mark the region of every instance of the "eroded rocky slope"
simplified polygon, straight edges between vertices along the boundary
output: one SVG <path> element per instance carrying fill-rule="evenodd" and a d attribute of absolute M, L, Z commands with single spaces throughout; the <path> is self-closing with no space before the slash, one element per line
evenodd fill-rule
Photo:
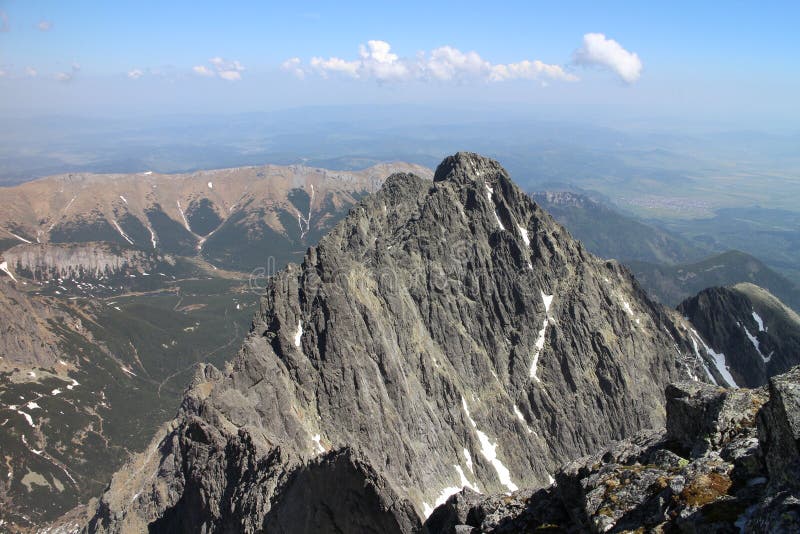
<path fill-rule="evenodd" d="M 783 372 L 800 363 L 800 316 L 766 290 L 752 284 L 744 283 L 729 287 L 715 287 L 707 289 L 681 303 L 677 310 L 691 322 L 706 341 L 707 348 L 719 358 L 723 358 L 736 385 L 751 387 L 764 385 L 769 377 Z"/>
<path fill-rule="evenodd" d="M 547 485 L 558 464 L 665 420 L 661 393 L 667 383 L 702 373 L 681 317 L 650 301 L 623 266 L 594 257 L 515 186 L 497 162 L 462 152 L 443 161 L 432 182 L 407 174 L 392 175 L 377 193 L 366 198 L 315 247 L 309 249 L 301 265 L 292 265 L 272 279 L 244 346 L 224 371 L 207 365 L 198 373 L 176 419 L 165 426 L 146 451 L 119 472 L 93 511 L 86 530 L 238 531 L 327 532 L 351 531 L 354 524 L 367 531 L 416 532 L 433 507 L 466 485 L 488 494 Z"/>
<path fill-rule="evenodd" d="M 486 497 L 467 490 L 452 497 L 431 516 L 425 526 L 433 534 L 447 533 L 512 532 L 769 532 L 776 533 L 800 531 L 800 366 L 769 380 L 768 387 L 756 389 L 726 389 L 698 382 L 677 383 L 666 388 L 667 416 L 666 429 L 644 431 L 629 439 L 614 443 L 599 452 L 567 464 L 555 475 L 556 483 L 547 488 Z"/>

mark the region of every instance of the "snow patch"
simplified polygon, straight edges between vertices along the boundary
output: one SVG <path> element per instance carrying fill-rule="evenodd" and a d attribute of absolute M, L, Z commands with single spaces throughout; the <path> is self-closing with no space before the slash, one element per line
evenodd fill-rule
<path fill-rule="evenodd" d="M 517 418 L 524 426 L 528 434 L 533 433 L 533 431 L 529 426 L 522 413 L 519 409 L 516 403 L 513 407 L 514 412 Z"/>
<path fill-rule="evenodd" d="M 209 189 L 213 189 L 213 184 L 210 180 L 207 184 L 207 185 Z"/>
<path fill-rule="evenodd" d="M 543 293 L 545 292 L 541 292 L 541 297 L 542 297 L 545 308 L 546 313 L 548 313 L 552 302 L 554 297 L 554 295 L 547 295 Z"/>
<path fill-rule="evenodd" d="M 119 197 L 127 206 L 128 202 L 127 200 L 123 195 L 119 195 Z"/>
<path fill-rule="evenodd" d="M 178 210 L 181 216 L 184 223 L 184 225 L 187 230 L 187 231 L 192 232 L 190 226 L 183 210 L 181 204 L 179 200 L 176 201 Z"/>
<path fill-rule="evenodd" d="M 705 361 L 700 354 L 698 346 L 696 339 L 692 337 L 693 348 L 696 357 L 700 362 L 708 377 L 714 385 L 718 385 L 716 380 L 710 371 Z"/>
<path fill-rule="evenodd" d="M 427 503 L 423 503 L 424 514 L 426 518 L 430 516 L 437 507 L 445 503 L 449 497 L 460 491 L 465 487 L 469 487 L 475 491 L 479 491 L 476 486 L 469 482 L 460 465 L 453 465 L 459 477 L 460 486 L 444 487 L 432 506 Z"/>
<path fill-rule="evenodd" d="M 477 485 L 472 484 L 467 478 L 463 470 L 460 465 L 455 465 L 452 467 L 458 472 L 461 488 L 468 487 L 474 491 L 479 492 Z"/>
<path fill-rule="evenodd" d="M 631 315 L 631 316 L 635 315 L 629 303 L 624 299 L 622 299 L 623 308 L 627 314 Z"/>
<path fill-rule="evenodd" d="M 133 245 L 134 243 L 125 233 L 121 228 L 115 219 L 112 219 L 112 222 L 115 227 L 119 233 L 129 244 Z"/>
<path fill-rule="evenodd" d="M 548 314 L 554 295 L 547 295 L 543 292 L 540 293 L 545 307 L 545 317 L 543 321 L 542 327 L 538 334 L 535 344 L 535 350 L 533 359 L 530 370 L 530 377 L 538 382 L 541 382 L 537 375 L 538 360 L 541 352 L 544 348 L 546 331 L 549 320 Z"/>
<path fill-rule="evenodd" d="M 157 244 L 157 240 L 156 235 L 152 227 L 148 223 L 147 227 L 150 233 L 152 246 L 153 246 L 153 249 L 156 249 Z"/>
<path fill-rule="evenodd" d="M 17 413 L 23 416 L 31 427 L 36 428 L 36 426 L 31 416 L 27 413 L 17 409 Z"/>
<path fill-rule="evenodd" d="M 488 201 L 492 201 L 492 196 L 494 191 L 492 187 L 486 182 L 484 180 L 484 184 L 486 188 L 486 193 Z"/>
<path fill-rule="evenodd" d="M 530 242 L 529 235 L 527 229 L 521 226 L 522 225 L 517 225 L 520 232 L 522 238 L 526 246 L 530 246 Z"/>
<path fill-rule="evenodd" d="M 475 422 L 471 417 L 465 398 L 462 396 L 462 406 L 468 420 L 473 428 L 476 432 L 481 446 L 481 453 L 493 466 L 501 483 L 511 491 L 516 491 L 518 488 L 511 479 L 510 473 L 506 466 L 498 459 L 497 454 L 498 443 L 492 443 L 488 435 L 480 430 L 477 426 Z"/>
<path fill-rule="evenodd" d="M 463 451 L 463 455 L 464 455 L 467 467 L 470 471 L 474 473 L 472 457 L 468 449 L 464 447 Z"/>
<path fill-rule="evenodd" d="M 496 210 L 495 211 L 494 213 L 497 223 L 501 229 L 501 230 L 505 231 L 506 230 L 500 219 L 498 214 Z"/>
<path fill-rule="evenodd" d="M 4 272 L 7 275 L 15 282 L 17 282 L 17 280 L 13 275 L 8 268 L 7 261 L 2 261 L 4 262 L 0 262 L 0 271 Z"/>
<path fill-rule="evenodd" d="M 7 230 L 8 233 L 17 239 L 25 243 L 31 244 L 31 241 L 28 240 L 22 237 Z"/>
<path fill-rule="evenodd" d="M 303 333 L 302 322 L 303 321 L 299 320 L 297 330 L 294 336 L 294 343 L 295 347 L 299 348 L 301 345 L 301 341 Z"/>
<path fill-rule="evenodd" d="M 325 447 L 321 444 L 321 434 L 317 434 L 312 437 L 312 441 L 313 441 L 316 447 L 317 452 L 322 453 L 326 452 L 326 451 Z"/>
<path fill-rule="evenodd" d="M 34 401 L 29 401 L 26 406 L 29 410 L 40 409 L 42 408 Z"/>
<path fill-rule="evenodd" d="M 744 330 L 746 335 L 753 345 L 755 349 L 764 362 L 767 363 L 771 360 L 772 353 L 768 356 L 764 356 L 760 348 L 760 343 L 756 336 L 753 336 L 744 325 L 741 325 Z"/>
<path fill-rule="evenodd" d="M 707 354 L 712 358 L 715 366 L 722 377 L 726 381 L 730 387 L 736 388 L 740 387 L 736 383 L 729 371 L 726 364 L 725 355 L 722 353 L 717 353 L 703 341 L 702 337 L 698 334 L 694 328 L 690 329 L 693 334 L 693 343 L 695 339 L 699 340 Z M 697 346 L 695 342 L 695 349 L 697 352 Z"/>
<path fill-rule="evenodd" d="M 753 309 L 752 314 L 752 315 L 754 319 L 758 325 L 760 333 L 761 332 L 766 332 L 767 330 L 764 326 L 764 324 L 762 319 Z"/>

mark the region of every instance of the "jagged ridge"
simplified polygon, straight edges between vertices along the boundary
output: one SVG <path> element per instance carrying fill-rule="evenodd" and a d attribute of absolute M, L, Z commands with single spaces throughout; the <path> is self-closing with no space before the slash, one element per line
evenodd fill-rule
<path fill-rule="evenodd" d="M 545 485 L 557 464 L 642 429 L 664 423 L 661 392 L 666 383 L 698 372 L 678 317 L 650 301 L 623 266 L 595 258 L 514 185 L 498 162 L 463 152 L 444 160 L 436 171 L 433 183 L 405 173 L 391 176 L 378 193 L 365 199 L 315 247 L 310 248 L 301 266 L 292 266 L 272 279 L 244 346 L 225 373 L 206 366 L 187 395 L 180 414 L 143 455 L 115 476 L 88 529 L 117 531 L 160 524 L 168 518 L 182 518 L 169 529 L 219 531 L 234 528 L 248 533 L 269 526 L 277 509 L 294 506 L 293 496 L 316 487 L 292 488 L 284 482 L 347 451 L 376 490 L 370 514 L 378 518 L 388 509 L 395 519 L 390 531 L 414 531 L 431 508 L 465 485 L 490 493 Z M 294 524 L 285 531 L 312 531 L 309 525 Z"/>

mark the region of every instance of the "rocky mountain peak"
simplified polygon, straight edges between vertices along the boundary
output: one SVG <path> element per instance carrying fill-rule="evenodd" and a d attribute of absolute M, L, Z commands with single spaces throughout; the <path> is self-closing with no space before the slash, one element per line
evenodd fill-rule
<path fill-rule="evenodd" d="M 459 152 L 451 156 L 446 157 L 439 165 L 434 174 L 434 182 L 447 181 L 460 184 L 487 183 L 492 187 L 500 178 L 510 183 L 510 179 L 504 168 L 496 161 L 478 154 L 469 152 Z"/>
<path fill-rule="evenodd" d="M 565 230 L 521 192 L 498 163 L 475 154 L 459 153 L 443 161 L 432 182 L 410 174 L 392 174 L 378 192 L 365 198 L 306 255 L 301 265 L 291 265 L 271 279 L 245 344 L 224 372 L 207 365 L 187 395 L 180 414 L 131 465 L 117 474 L 93 516 L 92 528 L 114 531 L 157 525 L 159 529 L 257 531 L 278 525 L 287 532 L 345 532 L 356 520 L 341 503 L 362 501 L 359 523 L 389 525 L 382 532 L 415 531 L 434 507 L 465 486 L 486 493 L 544 486 L 559 463 L 639 430 L 664 423 L 662 392 L 667 383 L 699 373 L 679 317 L 649 300 L 624 267 L 589 255 Z M 347 495 L 336 494 L 331 472 L 345 468 L 351 481 Z M 314 519 L 303 525 L 280 521 L 288 511 Z M 298 495 L 319 495 L 319 499 L 303 500 Z"/>
<path fill-rule="evenodd" d="M 728 287 L 713 287 L 705 289 L 682 302 L 678 307 L 679 312 L 688 318 L 707 343 L 705 350 L 717 360 L 722 360 L 731 372 L 726 382 L 735 381 L 733 385 L 755 387 L 764 385 L 770 376 L 781 374 L 800 363 L 800 317 L 767 290 L 749 283 L 743 283 Z"/>

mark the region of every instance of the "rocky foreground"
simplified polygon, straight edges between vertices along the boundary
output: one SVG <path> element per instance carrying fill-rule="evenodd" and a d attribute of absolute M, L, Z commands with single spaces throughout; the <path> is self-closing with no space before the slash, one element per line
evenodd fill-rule
<path fill-rule="evenodd" d="M 767 387 L 752 389 L 725 389 L 698 382 L 677 383 L 666 388 L 667 417 L 665 429 L 644 431 L 631 438 L 613 444 L 594 454 L 566 464 L 555 476 L 555 483 L 548 488 L 487 497 L 466 489 L 435 510 L 424 526 L 430 533 L 527 532 L 765 532 L 776 533 L 800 531 L 800 366 L 770 379 Z"/>

